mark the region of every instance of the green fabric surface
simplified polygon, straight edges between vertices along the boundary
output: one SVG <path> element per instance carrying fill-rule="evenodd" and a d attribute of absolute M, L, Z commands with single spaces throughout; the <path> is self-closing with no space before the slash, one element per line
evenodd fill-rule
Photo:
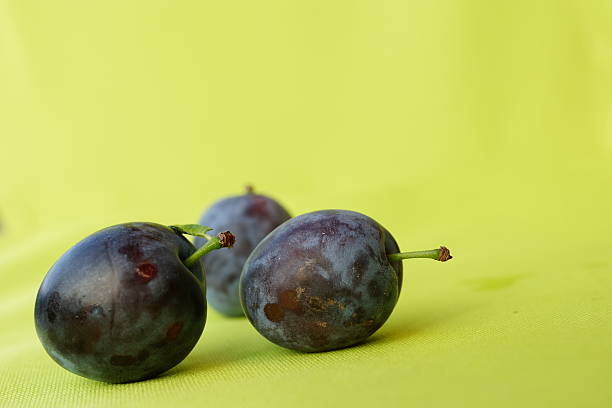
<path fill-rule="evenodd" d="M 612 3 L 604 1 L 272 1 L 37 1 L 3 0 L 0 9 L 0 407 L 334 406 L 497 407 L 612 407 L 612 216 Z M 279 199 L 294 214 L 326 208 L 352 209 L 370 215 L 391 231 L 404 251 L 447 245 L 456 258 L 444 264 L 426 260 L 406 261 L 402 297 L 388 322 L 364 345 L 321 354 L 303 354 L 279 348 L 263 338 L 243 319 L 226 319 L 210 310 L 203 337 L 188 358 L 161 377 L 140 383 L 112 385 L 87 380 L 63 370 L 47 356 L 34 333 L 33 310 L 36 292 L 48 268 L 71 245 L 100 228 L 121 222 L 142 221 L 177 224 L 194 222 L 206 206 L 219 197 L 239 193 L 246 182 Z"/>

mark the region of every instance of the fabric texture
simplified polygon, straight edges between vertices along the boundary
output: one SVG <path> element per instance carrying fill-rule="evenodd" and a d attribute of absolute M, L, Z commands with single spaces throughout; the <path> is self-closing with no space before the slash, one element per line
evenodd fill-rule
<path fill-rule="evenodd" d="M 278 0 L 231 2 L 191 1 L 0 1 L 0 407 L 288 407 L 324 406 L 505 407 L 612 407 L 612 260 L 612 217 L 612 3 L 592 1 L 328 1 L 291 2 Z M 305 355 L 270 344 L 242 318 L 224 318 L 211 310 L 201 341 L 181 364 L 158 378 L 133 384 L 110 385 L 81 378 L 59 367 L 45 353 L 34 331 L 33 311 L 36 292 L 47 270 L 71 245 L 102 227 L 129 221 L 151 221 L 168 225 L 196 222 L 204 208 L 220 197 L 240 193 L 246 182 L 281 201 L 293 215 L 325 208 L 350 209 L 368 214 L 390 230 L 404 251 L 449 246 L 455 259 L 443 264 L 428 260 L 404 261 L 405 275 L 399 303 L 387 323 L 363 345 L 331 352 Z"/>

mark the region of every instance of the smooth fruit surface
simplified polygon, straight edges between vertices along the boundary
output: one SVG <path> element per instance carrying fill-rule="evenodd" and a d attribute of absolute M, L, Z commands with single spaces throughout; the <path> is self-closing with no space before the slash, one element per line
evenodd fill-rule
<path fill-rule="evenodd" d="M 213 204 L 202 216 L 200 224 L 214 226 L 216 231 L 231 230 L 238 238 L 231 251 L 225 250 L 212 252 L 202 259 L 207 276 L 207 300 L 217 310 L 223 314 L 230 316 L 242 316 L 243 312 L 241 307 L 238 289 L 240 276 L 244 263 L 254 248 L 264 237 L 278 226 L 290 218 L 288 212 L 277 202 L 269 197 L 257 194 L 244 194 L 223 199 Z M 194 243 L 199 246 L 205 242 L 202 238 L 197 238 Z"/>
<path fill-rule="evenodd" d="M 301 215 L 286 222 L 266 237 L 254 250 L 244 266 L 240 291 L 245 313 L 256 329 L 269 340 L 284 347 L 309 352 L 336 349 L 359 343 L 375 332 L 387 320 L 397 301 L 401 286 L 402 274 L 402 261 L 390 262 L 386 254 L 400 251 L 396 243 L 386 229 L 369 217 L 356 212 L 340 210 L 324 210 Z"/>
<path fill-rule="evenodd" d="M 36 330 L 45 350 L 58 364 L 72 372 L 91 379 L 116 383 L 134 381 L 152 377 L 171 368 L 183 360 L 195 345 L 203 330 L 206 318 L 206 302 L 202 280 L 202 270 L 198 261 L 190 270 L 181 262 L 196 250 L 183 236 L 164 226 L 150 223 L 129 223 L 106 228 L 87 237 L 68 250 L 49 270 L 39 290 L 35 307 Z"/>

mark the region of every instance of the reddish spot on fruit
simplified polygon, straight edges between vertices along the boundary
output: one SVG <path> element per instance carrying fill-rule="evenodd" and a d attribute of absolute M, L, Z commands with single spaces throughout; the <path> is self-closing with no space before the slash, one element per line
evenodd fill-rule
<path fill-rule="evenodd" d="M 178 322 L 176 322 L 170 326 L 167 330 L 166 335 L 166 339 L 169 340 L 175 340 L 178 336 L 180 333 L 182 329 L 182 323 Z"/>
<path fill-rule="evenodd" d="M 267 304 L 264 308 L 264 312 L 266 316 L 270 321 L 275 322 L 279 322 L 283 319 L 284 315 L 284 312 L 282 308 L 279 304 L 274 303 L 272 304 Z"/>
<path fill-rule="evenodd" d="M 153 279 L 156 275 L 157 271 L 157 267 L 153 264 L 149 263 L 142 263 L 136 267 L 136 273 L 140 280 L 144 282 L 144 283 L 148 282 Z"/>

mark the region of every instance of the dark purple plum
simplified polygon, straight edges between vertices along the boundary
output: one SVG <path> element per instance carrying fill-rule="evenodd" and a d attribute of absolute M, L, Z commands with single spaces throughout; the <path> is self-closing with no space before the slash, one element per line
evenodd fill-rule
<path fill-rule="evenodd" d="M 399 247 L 390 233 L 370 217 L 356 212 L 340 210 L 323 210 L 302 215 L 285 222 L 259 243 L 245 263 L 240 282 L 240 295 L 245 314 L 259 333 L 277 345 L 305 352 L 318 352 L 346 347 L 362 342 L 382 326 L 390 315 L 398 299 L 402 280 L 402 259 L 420 257 L 434 258 L 443 261 L 450 259 L 449 251 L 444 247 L 430 251 L 399 253 Z"/>
<path fill-rule="evenodd" d="M 200 224 L 213 226 L 218 230 L 230 230 L 239 238 L 231 251 L 216 251 L 201 259 L 206 271 L 207 283 L 207 298 L 210 305 L 222 314 L 229 316 L 243 316 L 238 289 L 240 276 L 244 263 L 253 249 L 264 237 L 278 226 L 290 218 L 288 212 L 276 201 L 266 196 L 253 193 L 251 189 L 247 188 L 247 194 L 229 197 L 216 202 L 204 212 L 200 220 Z M 200 245 L 204 242 L 204 238 L 196 238 L 195 245 Z"/>
<path fill-rule="evenodd" d="M 37 333 L 46 351 L 61 366 L 74 373 L 91 379 L 114 383 L 130 382 L 153 377 L 171 368 L 183 360 L 196 344 L 202 333 L 206 319 L 206 303 L 202 269 L 199 262 L 185 263 L 196 251 L 193 245 L 174 229 L 153 223 L 126 223 L 106 228 L 87 237 L 68 250 L 50 269 L 40 287 L 35 303 L 35 321 Z"/>

